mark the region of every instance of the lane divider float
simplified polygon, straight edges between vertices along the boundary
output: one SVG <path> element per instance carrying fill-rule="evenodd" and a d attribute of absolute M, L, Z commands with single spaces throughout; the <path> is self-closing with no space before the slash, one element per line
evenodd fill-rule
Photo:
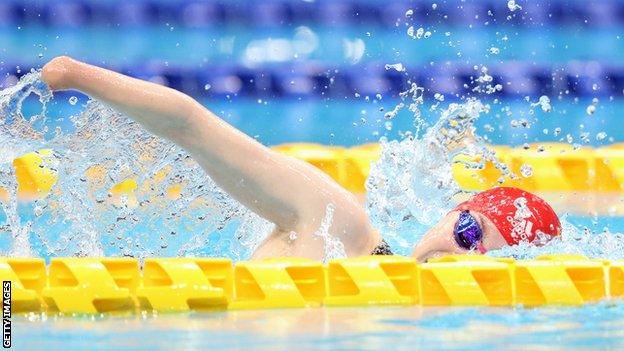
<path fill-rule="evenodd" d="M 481 162 L 480 157 L 457 156 L 452 167 L 454 178 L 464 190 L 485 190 L 495 186 L 514 186 L 531 191 L 542 192 L 555 191 L 559 192 L 574 191 L 619 192 L 624 191 L 624 144 L 615 144 L 598 148 L 585 147 L 575 150 L 571 145 L 563 143 L 540 143 L 531 145 L 528 149 L 505 146 L 489 146 L 495 153 L 500 162 L 506 164 L 515 176 L 502 178 L 502 173 L 490 162 L 485 162 L 479 170 L 465 165 Z M 325 172 L 347 189 L 355 193 L 363 193 L 372 162 L 378 160 L 380 153 L 380 145 L 375 143 L 348 148 L 307 143 L 283 144 L 272 148 L 276 151 L 306 161 Z M 52 151 L 46 149 L 24 155 L 14 160 L 14 165 L 18 182 L 18 199 L 31 200 L 46 196 L 58 179 L 58 174 L 46 167 L 42 157 L 50 156 Z M 139 186 L 134 179 L 127 179 L 109 189 L 112 194 L 127 194 L 132 198 L 135 191 Z M 173 199 L 180 196 L 182 189 L 180 184 L 172 184 L 168 190 L 168 197 Z M 0 199 L 6 200 L 9 196 L 6 190 L 0 188 Z M 522 167 L 531 170 L 523 175 Z"/>
<path fill-rule="evenodd" d="M 445 256 L 420 265 L 412 258 L 397 256 L 372 256 L 333 260 L 326 264 L 311 260 L 296 258 L 281 258 L 233 263 L 229 259 L 211 258 L 147 258 L 141 268 L 137 260 L 130 258 L 53 258 L 47 267 L 43 259 L 0 258 L 0 279 L 12 281 L 13 309 L 15 313 L 38 312 L 73 314 L 85 314 L 115 312 L 136 313 L 143 311 L 173 312 L 281 308 L 308 308 L 326 306 L 384 306 L 388 305 L 461 306 L 576 306 L 610 299 L 615 300 L 624 298 L 624 262 L 593 259 L 570 255 L 549 255 L 530 260 L 518 260 L 471 255 Z"/>

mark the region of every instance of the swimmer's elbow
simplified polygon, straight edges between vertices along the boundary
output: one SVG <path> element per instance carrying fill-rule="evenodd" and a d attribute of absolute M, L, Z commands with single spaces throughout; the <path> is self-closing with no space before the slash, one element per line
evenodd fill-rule
<path fill-rule="evenodd" d="M 300 216 L 295 209 L 285 209 L 283 208 L 279 210 L 274 210 L 266 215 L 260 214 L 264 218 L 275 224 L 277 230 L 288 233 L 293 231 L 296 232 L 300 231 Z"/>
<path fill-rule="evenodd" d="M 201 114 L 206 112 L 201 111 L 201 106 L 196 106 L 199 104 L 190 97 L 172 89 L 172 96 L 166 102 L 166 106 L 156 109 L 153 106 L 136 119 L 144 125 L 151 132 L 160 137 L 167 138 L 184 147 L 188 147 L 190 142 L 201 137 L 200 132 L 203 128 L 202 124 L 206 121 L 202 119 Z"/>

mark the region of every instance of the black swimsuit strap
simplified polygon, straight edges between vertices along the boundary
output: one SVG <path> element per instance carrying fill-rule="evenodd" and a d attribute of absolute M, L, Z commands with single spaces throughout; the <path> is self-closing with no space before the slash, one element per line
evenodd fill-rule
<path fill-rule="evenodd" d="M 371 253 L 371 255 L 393 255 L 393 254 L 388 243 L 383 239 L 382 239 L 381 243 L 377 246 L 375 248 Z"/>

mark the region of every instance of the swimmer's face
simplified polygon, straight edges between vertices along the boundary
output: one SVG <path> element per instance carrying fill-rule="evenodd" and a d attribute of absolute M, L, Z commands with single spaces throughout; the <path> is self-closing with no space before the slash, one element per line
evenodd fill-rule
<path fill-rule="evenodd" d="M 421 241 L 415 247 L 412 254 L 419 262 L 424 262 L 431 258 L 454 254 L 479 253 L 479 251 L 465 249 L 456 242 L 454 234 L 454 229 L 459 217 L 460 211 L 453 211 L 448 214 L 424 235 Z M 508 245 L 504 238 L 490 220 L 478 212 L 470 211 L 470 214 L 476 219 L 480 226 L 483 234 L 482 243 L 484 248 L 489 251 Z"/>

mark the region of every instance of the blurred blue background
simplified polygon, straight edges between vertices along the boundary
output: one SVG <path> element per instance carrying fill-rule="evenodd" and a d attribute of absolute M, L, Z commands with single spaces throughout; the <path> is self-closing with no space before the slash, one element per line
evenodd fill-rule
<path fill-rule="evenodd" d="M 102 0 L 3 0 L 0 4 L 0 85 L 7 87 L 32 68 L 39 68 L 56 55 L 67 55 L 144 79 L 159 82 L 189 94 L 230 122 L 266 144 L 307 141 L 348 146 L 377 140 L 384 135 L 394 138 L 413 127 L 413 116 L 406 110 L 393 120 L 393 129 L 386 129 L 384 114 L 401 102 L 398 94 L 414 82 L 426 88 L 423 113 L 429 122 L 436 121 L 441 106 L 473 96 L 491 104 L 491 111 L 478 122 L 479 133 L 493 143 L 517 145 L 539 141 L 558 141 L 596 145 L 622 140 L 624 128 L 618 128 L 624 88 L 624 45 L 621 38 L 624 27 L 624 1 L 515 1 L 516 9 L 506 0 L 443 1 L 319 0 L 296 1 Z M 59 94 L 51 109 L 51 119 L 77 113 L 87 98 L 73 93 Z M 484 66 L 502 90 L 489 95 L 473 91 Z M 547 113 L 532 105 L 543 95 L 551 97 L 553 110 Z M 444 94 L 444 101 L 433 111 L 434 93 Z M 406 70 L 386 69 L 385 65 L 401 63 Z M 78 105 L 68 104 L 69 96 L 80 97 Z M 589 105 L 597 107 L 595 113 L 586 112 Z M 35 111 L 39 106 L 30 103 L 28 109 Z"/>

